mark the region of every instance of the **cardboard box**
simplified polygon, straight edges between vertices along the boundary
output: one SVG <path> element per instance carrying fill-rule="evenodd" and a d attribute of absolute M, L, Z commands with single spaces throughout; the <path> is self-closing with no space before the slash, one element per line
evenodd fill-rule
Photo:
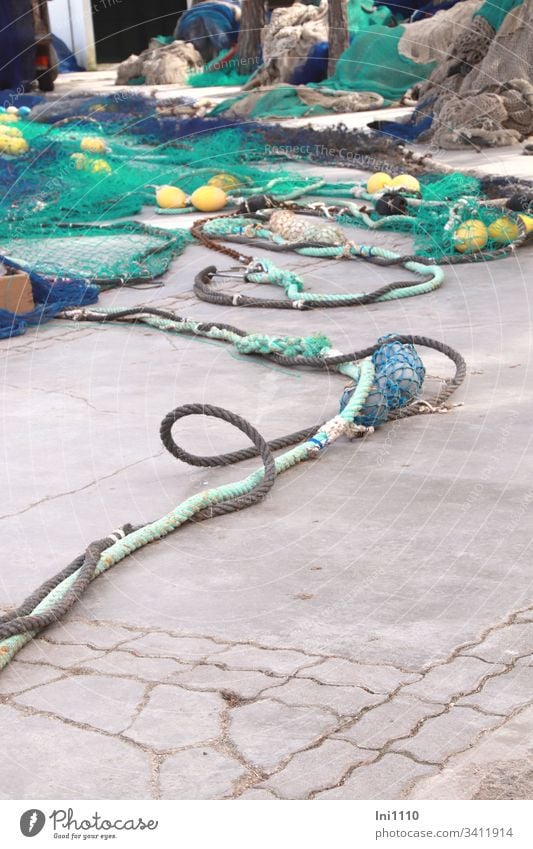
<path fill-rule="evenodd" d="M 8 272 L 9 273 L 0 276 L 0 308 L 19 315 L 29 312 L 35 308 L 32 291 L 31 283 L 28 275 L 24 272 Z"/>

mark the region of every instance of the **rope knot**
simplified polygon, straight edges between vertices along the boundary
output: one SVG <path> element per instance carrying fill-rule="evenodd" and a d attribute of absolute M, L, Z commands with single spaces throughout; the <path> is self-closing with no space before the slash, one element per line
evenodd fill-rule
<path fill-rule="evenodd" d="M 306 337 L 289 336 L 279 337 L 273 337 L 257 334 L 251 334 L 236 340 L 235 345 L 238 352 L 244 354 L 252 354 L 257 353 L 266 355 L 272 353 L 288 357 L 302 356 L 312 358 L 320 356 L 324 349 L 330 347 L 330 342 L 323 334 L 317 334 Z"/>
<path fill-rule="evenodd" d="M 257 283 L 268 283 L 280 286 L 286 290 L 284 292 L 293 294 L 303 291 L 304 285 L 300 277 L 289 270 L 281 269 L 268 259 L 254 259 L 247 269 L 245 275 L 245 279 L 250 282 Z"/>

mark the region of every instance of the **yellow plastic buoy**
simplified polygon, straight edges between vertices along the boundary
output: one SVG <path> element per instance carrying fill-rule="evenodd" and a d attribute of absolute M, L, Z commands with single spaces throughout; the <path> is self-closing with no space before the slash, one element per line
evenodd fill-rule
<path fill-rule="evenodd" d="M 77 170 L 82 170 L 86 168 L 88 164 L 88 158 L 85 154 L 81 153 L 73 153 L 70 157 L 72 163 Z"/>
<path fill-rule="evenodd" d="M 199 188 L 191 195 L 191 202 L 197 210 L 205 212 L 212 212 L 221 210 L 227 204 L 227 195 L 222 189 L 215 186 L 206 185 Z"/>
<path fill-rule="evenodd" d="M 386 185 L 390 185 L 392 179 L 390 175 L 384 172 L 376 172 L 370 176 L 367 182 L 367 189 L 368 193 L 373 194 L 382 190 Z"/>
<path fill-rule="evenodd" d="M 158 188 L 156 192 L 156 201 L 159 207 L 163 209 L 173 209 L 184 208 L 187 204 L 187 199 L 185 193 L 180 188 L 169 185 L 165 185 Z"/>
<path fill-rule="evenodd" d="M 16 122 L 20 120 L 18 115 L 11 113 L 6 112 L 4 113 L 0 113 L 0 122 L 5 123 L 12 123 Z"/>
<path fill-rule="evenodd" d="M 2 153 L 14 156 L 23 154 L 28 151 L 29 147 L 26 141 L 22 138 L 6 136 L 2 136 L 0 139 L 0 150 Z"/>
<path fill-rule="evenodd" d="M 527 234 L 533 232 L 533 217 L 519 212 L 518 217 L 523 221 Z"/>
<path fill-rule="evenodd" d="M 22 132 L 16 127 L 6 126 L 4 127 L 0 127 L 0 135 L 4 137 L 6 136 L 17 137 L 22 137 Z"/>
<path fill-rule="evenodd" d="M 488 238 L 488 232 L 486 226 L 479 220 L 471 219 L 464 222 L 459 226 L 454 235 L 454 241 L 455 249 L 462 253 L 473 253 L 479 251 L 487 244 Z"/>
<path fill-rule="evenodd" d="M 217 187 L 226 192 L 231 191 L 242 185 L 242 183 L 238 178 L 231 174 L 225 173 L 221 173 L 211 177 L 208 181 L 208 185 Z"/>
<path fill-rule="evenodd" d="M 91 137 L 87 136 L 82 139 L 80 145 L 81 150 L 84 151 L 97 154 L 100 153 L 105 153 L 107 150 L 107 146 L 105 140 L 101 138 L 97 137 Z"/>
<path fill-rule="evenodd" d="M 392 187 L 412 192 L 420 192 L 420 183 L 416 178 L 408 174 L 400 174 L 392 179 L 391 183 Z"/>
<path fill-rule="evenodd" d="M 112 169 L 110 165 L 106 160 L 102 159 L 97 159 L 90 163 L 90 169 L 93 173 L 97 173 L 102 172 L 108 174 L 112 173 Z"/>
<path fill-rule="evenodd" d="M 505 216 L 502 216 L 491 223 L 488 228 L 488 234 L 491 240 L 499 244 L 507 244 L 515 240 L 519 235 L 519 227 L 513 220 Z"/>

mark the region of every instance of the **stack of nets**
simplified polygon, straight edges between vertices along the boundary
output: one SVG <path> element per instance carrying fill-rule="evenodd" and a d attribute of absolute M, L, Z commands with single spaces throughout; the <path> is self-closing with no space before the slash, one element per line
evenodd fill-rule
<path fill-rule="evenodd" d="M 482 0 L 463 0 L 454 4 L 453 8 L 438 12 L 435 17 L 414 23 L 391 25 L 392 21 L 383 19 L 384 8 L 365 12 L 361 0 L 357 0 L 356 6 L 359 11 L 358 25 L 353 29 L 350 45 L 336 63 L 335 75 L 317 84 L 292 86 L 280 84 L 233 96 L 219 104 L 211 111 L 211 115 L 225 114 L 256 119 L 301 117 L 340 112 L 360 111 L 385 106 L 400 100 L 411 87 L 424 82 L 442 61 L 447 45 L 470 26 L 472 18 Z M 272 73 L 273 82 L 288 78 Z M 361 18 L 367 17 L 367 24 L 363 25 Z"/>
<path fill-rule="evenodd" d="M 503 146 L 517 143 L 533 133 L 533 65 L 531 61 L 531 32 L 533 25 L 533 4 L 527 0 L 466 0 L 479 5 L 469 26 L 448 44 L 443 45 L 443 60 L 417 92 L 420 103 L 410 122 L 412 132 L 404 133 L 398 127 L 398 134 L 405 138 L 419 138 L 424 141 L 431 139 L 437 146 L 448 149 L 476 146 Z"/>

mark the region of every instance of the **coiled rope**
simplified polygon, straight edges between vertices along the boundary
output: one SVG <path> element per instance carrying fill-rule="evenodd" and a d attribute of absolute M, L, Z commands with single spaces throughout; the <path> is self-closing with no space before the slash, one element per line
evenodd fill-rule
<path fill-rule="evenodd" d="M 220 240 L 249 244 L 251 239 L 246 235 L 246 223 L 251 217 L 233 214 L 196 221 L 191 230 L 192 235 L 207 248 L 231 257 L 242 265 L 242 282 L 265 283 L 281 286 L 285 292 L 287 300 L 252 297 L 239 293 L 234 295 L 213 291 L 213 277 L 220 275 L 215 266 L 210 266 L 199 272 L 195 279 L 194 290 L 199 299 L 222 306 L 240 306 L 299 310 L 353 306 L 360 306 L 429 293 L 440 287 L 444 279 L 444 272 L 437 264 L 416 256 L 403 256 L 379 247 L 357 245 L 347 242 L 341 245 L 332 245 L 254 240 L 255 246 L 271 251 L 295 250 L 299 255 L 335 259 L 359 259 L 382 266 L 401 266 L 417 276 L 418 280 L 398 281 L 381 287 L 373 292 L 363 293 L 316 293 L 304 291 L 303 281 L 293 272 L 279 268 L 268 259 L 260 259 L 245 255 L 221 244 Z M 267 237 L 270 231 L 257 229 L 257 234 Z"/>

